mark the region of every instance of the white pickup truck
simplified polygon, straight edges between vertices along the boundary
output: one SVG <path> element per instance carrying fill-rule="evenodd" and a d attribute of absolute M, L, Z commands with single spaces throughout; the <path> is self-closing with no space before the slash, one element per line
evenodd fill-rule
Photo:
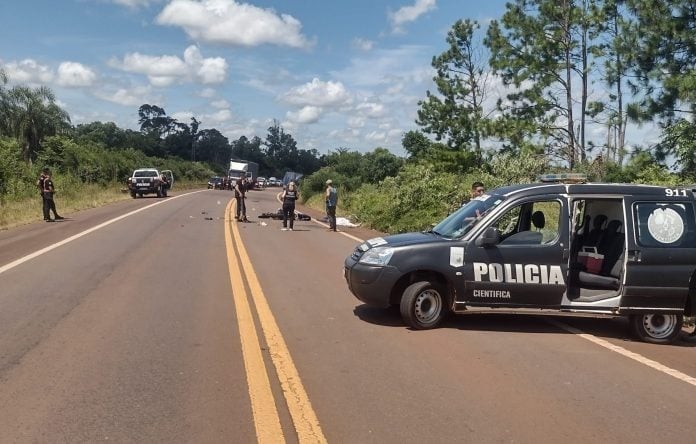
<path fill-rule="evenodd" d="M 141 169 L 136 169 L 127 181 L 127 185 L 132 198 L 142 197 L 146 194 L 155 194 L 159 197 L 166 197 L 168 191 L 173 184 L 174 178 L 171 170 L 164 170 L 160 172 L 156 169 L 152 168 L 145 168 Z"/>

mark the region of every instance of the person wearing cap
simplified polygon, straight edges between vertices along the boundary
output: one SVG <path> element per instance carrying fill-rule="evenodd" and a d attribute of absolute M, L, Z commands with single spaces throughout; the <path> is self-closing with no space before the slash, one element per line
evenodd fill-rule
<path fill-rule="evenodd" d="M 44 221 L 48 222 L 52 222 L 55 220 L 60 220 L 64 219 L 62 216 L 58 215 L 53 197 L 55 192 L 54 185 L 51 178 L 51 173 L 49 168 L 43 168 L 42 173 L 37 182 L 37 185 L 41 192 L 43 204 L 43 211 Z M 51 219 L 50 214 L 52 211 L 55 219 Z"/>
<path fill-rule="evenodd" d="M 337 231 L 336 226 L 336 217 L 337 195 L 337 191 L 333 184 L 332 180 L 330 179 L 326 181 L 326 193 L 325 191 L 326 209 L 327 216 L 329 223 L 329 231 Z"/>
<path fill-rule="evenodd" d="M 282 231 L 293 231 L 294 220 L 295 216 L 295 203 L 299 196 L 296 186 L 294 181 L 290 181 L 281 196 L 282 203 L 283 221 Z M 288 220 L 289 222 L 289 229 L 288 226 Z"/>

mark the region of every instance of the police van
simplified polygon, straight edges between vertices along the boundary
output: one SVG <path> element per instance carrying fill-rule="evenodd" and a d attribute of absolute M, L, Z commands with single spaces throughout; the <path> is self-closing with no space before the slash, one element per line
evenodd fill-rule
<path fill-rule="evenodd" d="M 637 185 L 578 183 L 577 175 L 544 175 L 541 183 L 501 187 L 474 199 L 426 232 L 400 234 L 372 239 L 360 244 L 345 261 L 344 275 L 351 292 L 364 303 L 378 307 L 399 306 L 405 324 L 415 329 L 433 329 L 449 312 L 462 313 L 468 310 L 546 311 L 629 317 L 632 330 L 643 341 L 654 343 L 671 343 L 679 337 L 684 315 L 693 316 L 696 312 L 696 238 L 695 187 L 668 187 Z"/>

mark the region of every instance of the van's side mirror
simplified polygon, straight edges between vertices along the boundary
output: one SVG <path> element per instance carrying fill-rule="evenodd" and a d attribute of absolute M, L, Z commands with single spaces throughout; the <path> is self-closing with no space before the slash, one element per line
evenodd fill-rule
<path fill-rule="evenodd" d="M 475 242 L 476 246 L 483 247 L 485 248 L 494 246 L 498 244 L 500 240 L 500 235 L 499 230 L 495 227 L 488 227 L 479 238 L 477 238 Z"/>

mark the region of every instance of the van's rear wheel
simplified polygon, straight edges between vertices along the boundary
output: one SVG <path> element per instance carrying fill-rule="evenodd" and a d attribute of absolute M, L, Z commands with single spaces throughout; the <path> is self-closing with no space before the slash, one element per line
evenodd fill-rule
<path fill-rule="evenodd" d="M 426 281 L 421 281 L 412 284 L 404 290 L 400 305 L 400 310 L 402 318 L 407 325 L 415 329 L 421 330 L 435 328 L 448 312 L 447 299 L 446 294 L 440 285 Z"/>
<path fill-rule="evenodd" d="M 671 314 L 641 314 L 631 316 L 631 327 L 638 338 L 645 342 L 660 344 L 666 344 L 674 342 L 680 335 L 683 322 L 683 315 Z"/>

